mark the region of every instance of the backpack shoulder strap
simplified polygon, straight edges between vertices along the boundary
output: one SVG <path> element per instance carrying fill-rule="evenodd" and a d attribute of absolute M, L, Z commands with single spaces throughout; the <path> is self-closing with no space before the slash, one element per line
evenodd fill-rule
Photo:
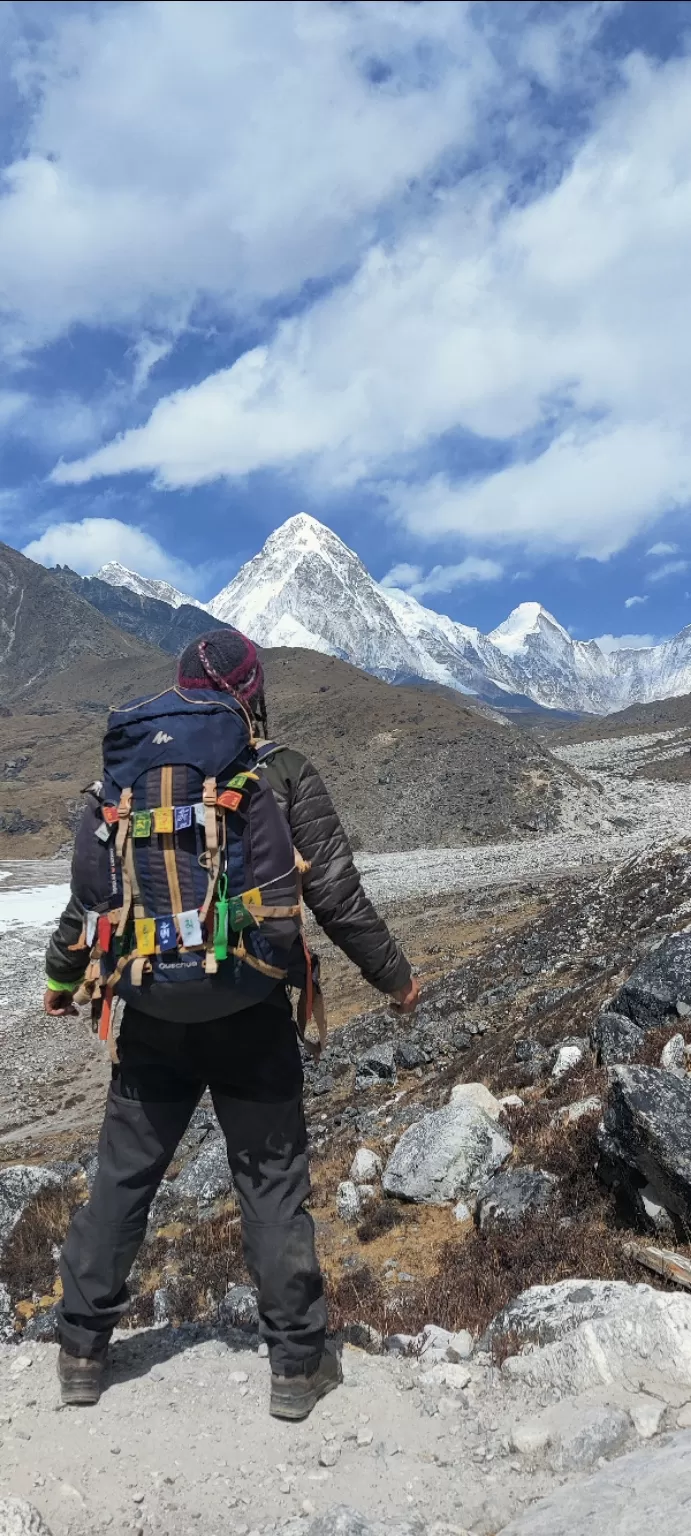
<path fill-rule="evenodd" d="M 279 752 L 287 750 L 285 746 L 281 744 L 269 741 L 264 741 L 256 745 L 255 744 L 256 760 L 258 764 L 268 760 L 268 758 Z"/>

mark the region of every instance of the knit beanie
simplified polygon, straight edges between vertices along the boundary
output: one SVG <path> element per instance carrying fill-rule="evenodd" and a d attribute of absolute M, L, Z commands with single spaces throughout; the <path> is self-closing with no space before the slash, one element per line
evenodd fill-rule
<path fill-rule="evenodd" d="M 263 668 L 253 642 L 238 630 L 229 627 L 215 629 L 199 636 L 184 649 L 178 663 L 178 685 L 190 689 L 214 689 L 231 694 L 261 719 L 265 720 Z"/>

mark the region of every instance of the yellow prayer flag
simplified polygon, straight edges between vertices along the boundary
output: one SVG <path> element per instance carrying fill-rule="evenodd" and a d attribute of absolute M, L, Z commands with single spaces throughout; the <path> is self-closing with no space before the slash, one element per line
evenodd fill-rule
<path fill-rule="evenodd" d="M 155 918 L 135 918 L 135 927 L 136 947 L 139 953 L 146 955 L 154 954 L 156 949 L 156 925 Z"/>
<path fill-rule="evenodd" d="M 174 808 L 170 805 L 153 809 L 154 829 L 157 834 L 164 833 L 172 833 L 174 830 Z"/>
<path fill-rule="evenodd" d="M 259 888 L 253 888 L 250 890 L 242 893 L 242 900 L 246 908 L 254 907 L 258 907 L 262 905 L 262 896 Z"/>

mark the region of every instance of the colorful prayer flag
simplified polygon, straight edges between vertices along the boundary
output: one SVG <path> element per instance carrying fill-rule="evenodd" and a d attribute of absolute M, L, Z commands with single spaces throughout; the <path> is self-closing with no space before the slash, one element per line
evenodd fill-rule
<path fill-rule="evenodd" d="M 178 831 L 191 828 L 192 822 L 193 809 L 190 805 L 174 807 L 174 823 L 175 831 Z"/>
<path fill-rule="evenodd" d="M 174 832 L 174 811 L 172 806 L 157 807 L 153 811 L 153 820 L 154 830 L 156 834 L 168 834 Z"/>
<path fill-rule="evenodd" d="M 254 919 L 244 903 L 242 896 L 230 897 L 228 904 L 228 912 L 229 926 L 233 932 L 239 932 L 245 928 L 254 925 Z"/>
<path fill-rule="evenodd" d="M 151 824 L 152 818 L 151 811 L 147 810 L 134 811 L 132 822 L 132 834 L 135 839 L 142 838 L 149 838 L 151 831 Z"/>
<path fill-rule="evenodd" d="M 85 934 L 86 944 L 91 947 L 96 936 L 98 917 L 98 913 L 94 911 L 87 911 L 85 917 Z"/>
<path fill-rule="evenodd" d="M 176 919 L 184 947 L 194 947 L 202 944 L 203 940 L 199 914 L 196 908 L 176 915 Z"/>
<path fill-rule="evenodd" d="M 110 826 L 116 824 L 119 818 L 118 808 L 111 805 L 102 805 L 102 815 L 105 822 Z"/>
<path fill-rule="evenodd" d="M 242 893 L 242 899 L 245 906 L 249 908 L 254 907 L 260 907 L 262 904 L 262 896 L 259 888 L 253 888 L 248 891 Z"/>
<path fill-rule="evenodd" d="M 101 950 L 104 954 L 109 950 L 111 941 L 112 927 L 110 919 L 107 915 L 102 915 L 97 917 L 97 930 L 98 942 Z"/>
<path fill-rule="evenodd" d="M 165 916 L 156 919 L 156 936 L 159 950 L 163 953 L 177 949 L 178 943 L 177 933 L 174 921 L 171 916 Z"/>
<path fill-rule="evenodd" d="M 96 838 L 103 843 L 107 843 L 109 841 L 111 833 L 111 828 L 106 823 L 101 822 L 96 829 L 94 834 Z"/>
<path fill-rule="evenodd" d="M 239 791 L 230 789 L 221 793 L 217 799 L 217 804 L 227 810 L 236 811 L 240 806 L 242 802 L 242 795 Z"/>
<path fill-rule="evenodd" d="M 203 802 L 199 802 L 194 804 L 194 815 L 196 823 L 203 827 L 205 824 L 205 808 Z"/>
<path fill-rule="evenodd" d="M 241 791 L 245 789 L 248 781 L 258 782 L 258 775 L 248 771 L 236 774 L 228 782 L 226 788 L 232 790 L 239 790 Z"/>
<path fill-rule="evenodd" d="M 136 947 L 139 953 L 143 955 L 154 954 L 156 949 L 156 920 L 152 918 L 135 918 Z"/>

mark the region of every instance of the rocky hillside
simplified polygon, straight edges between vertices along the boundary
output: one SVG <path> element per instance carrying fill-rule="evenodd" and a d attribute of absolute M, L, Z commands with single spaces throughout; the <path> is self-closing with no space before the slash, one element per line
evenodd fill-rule
<path fill-rule="evenodd" d="M 512 836 L 529 838 L 558 826 L 564 796 L 578 797 L 580 781 L 529 736 L 468 704 L 463 698 L 420 687 L 393 687 L 333 658 L 304 650 L 265 652 L 271 735 L 292 744 L 317 760 L 356 846 L 385 850 L 482 842 Z M 102 661 L 90 656 L 26 690 L 21 704 L 14 700 L 12 716 L 0 719 L 0 777 L 4 777 L 3 807 L 0 811 L 0 853 L 27 858 L 52 853 L 69 838 L 80 789 L 97 775 L 107 708 L 117 701 L 167 687 L 174 673 L 171 658 L 142 647 L 135 657 Z"/>
<path fill-rule="evenodd" d="M 95 577 L 81 577 L 67 567 L 57 567 L 53 573 L 56 580 L 94 607 L 120 629 L 176 657 L 181 650 L 201 633 L 227 626 L 199 606 L 186 602 L 174 607 L 167 601 L 133 591 L 130 587 Z"/>

